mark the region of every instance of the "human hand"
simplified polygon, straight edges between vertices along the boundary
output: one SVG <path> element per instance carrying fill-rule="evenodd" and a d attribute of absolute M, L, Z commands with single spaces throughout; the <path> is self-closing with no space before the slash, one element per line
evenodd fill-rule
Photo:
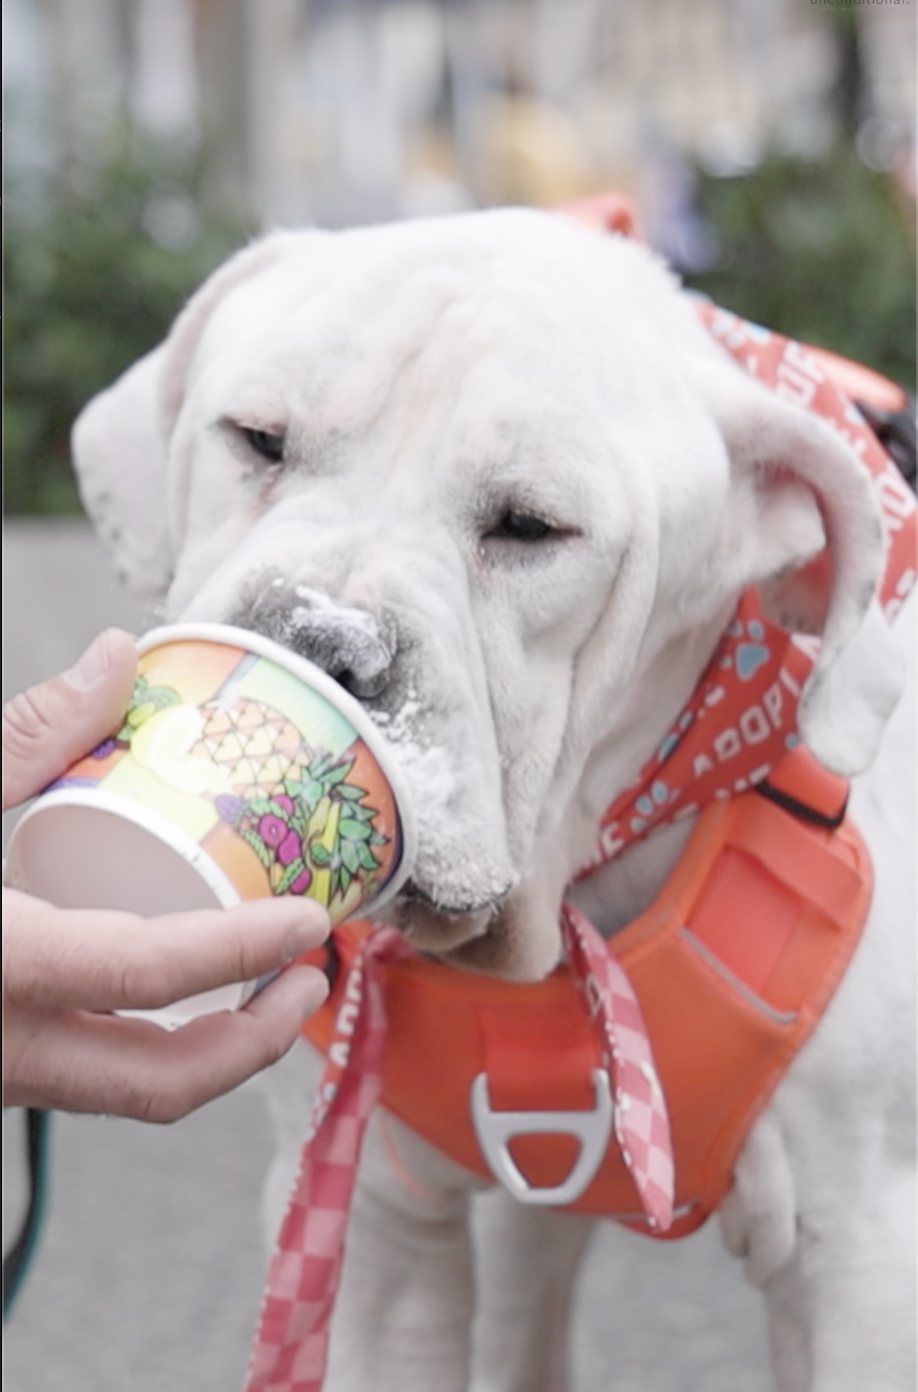
<path fill-rule="evenodd" d="M 127 912 L 60 909 L 15 890 L 3 890 L 3 1104 L 110 1113 L 156 1122 L 174 1121 L 277 1060 L 296 1041 L 303 1019 L 317 1009 L 327 994 L 326 977 L 317 968 L 288 964 L 326 938 L 330 926 L 324 910 L 312 901 L 284 898 L 246 903 L 232 909 L 176 913 L 148 920 Z M 73 669 L 14 698 L 3 709 L 3 810 L 33 795 L 116 728 L 128 704 L 136 672 L 136 651 L 128 634 L 112 629 L 99 636 Z M 200 1017 L 170 1034 L 151 1022 L 112 1015 L 114 1009 L 151 1009 L 220 985 L 254 978 L 287 967 L 242 1010 Z"/>

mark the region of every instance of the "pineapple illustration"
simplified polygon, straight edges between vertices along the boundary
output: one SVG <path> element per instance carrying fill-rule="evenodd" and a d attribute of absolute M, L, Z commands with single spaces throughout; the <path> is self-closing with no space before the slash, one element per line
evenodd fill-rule
<path fill-rule="evenodd" d="M 201 708 L 204 722 L 198 741 L 191 747 L 190 754 L 207 757 L 226 770 L 230 787 L 235 795 L 244 799 L 272 796 L 283 792 L 285 783 L 299 777 L 310 757 L 300 734 L 284 715 L 265 703 L 250 698 L 228 704 L 213 702 Z"/>

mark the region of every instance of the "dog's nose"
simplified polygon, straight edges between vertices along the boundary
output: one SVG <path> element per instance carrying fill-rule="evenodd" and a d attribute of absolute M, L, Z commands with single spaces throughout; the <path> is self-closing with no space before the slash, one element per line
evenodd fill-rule
<path fill-rule="evenodd" d="M 293 591 L 280 591 L 275 587 L 258 599 L 243 615 L 237 616 L 235 622 L 263 633 L 293 651 L 315 663 L 358 699 L 372 699 L 380 696 L 388 684 L 394 657 L 395 644 L 386 638 L 376 617 L 367 610 L 340 605 L 321 592 L 299 587 Z"/>

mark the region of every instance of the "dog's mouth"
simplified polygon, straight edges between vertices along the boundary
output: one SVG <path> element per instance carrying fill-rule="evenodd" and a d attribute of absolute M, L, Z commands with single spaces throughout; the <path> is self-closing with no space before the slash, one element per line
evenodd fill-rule
<path fill-rule="evenodd" d="M 412 946 L 450 966 L 475 973 L 512 980 L 538 980 L 553 963 L 538 964 L 533 970 L 524 952 L 521 931 L 523 924 L 512 896 L 508 894 L 501 901 L 462 913 L 451 914 L 424 901 L 426 896 L 396 902 L 396 911 L 392 921 Z"/>
<path fill-rule="evenodd" d="M 406 802 L 413 808 L 418 824 L 418 844 L 410 875 L 399 894 L 379 911 L 378 918 L 398 929 L 412 948 L 440 957 L 486 936 L 518 881 L 506 842 L 498 751 L 488 718 L 486 695 L 471 682 L 457 681 L 443 659 L 437 643 L 417 631 L 410 616 L 401 623 L 384 607 L 357 609 L 338 602 L 319 589 L 271 572 L 259 574 L 235 610 L 234 622 L 263 633 L 313 661 L 358 700 L 390 752 Z"/>
<path fill-rule="evenodd" d="M 491 923 L 496 919 L 512 888 L 509 884 L 503 891 L 482 901 L 469 896 L 457 895 L 447 902 L 443 897 L 429 892 L 414 879 L 409 879 L 395 900 L 384 909 L 382 917 L 401 932 L 409 944 L 423 953 L 441 956 L 485 936 Z"/>

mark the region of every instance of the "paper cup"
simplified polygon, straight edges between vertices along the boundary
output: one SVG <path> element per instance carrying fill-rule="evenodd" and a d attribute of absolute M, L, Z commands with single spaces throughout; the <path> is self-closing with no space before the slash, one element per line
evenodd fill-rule
<path fill-rule="evenodd" d="M 62 907 L 134 910 L 145 917 L 284 894 L 313 898 L 326 907 L 334 925 L 355 914 L 371 912 L 395 895 L 409 874 L 415 853 L 415 830 L 409 804 L 392 755 L 364 709 L 322 670 L 263 636 L 224 625 L 195 624 L 156 629 L 140 640 L 138 680 L 122 727 L 41 794 L 15 827 L 7 853 L 7 883 Z M 242 1007 L 263 982 L 248 982 L 203 993 L 162 1011 L 136 1012 L 172 1028 L 200 1014 Z"/>

